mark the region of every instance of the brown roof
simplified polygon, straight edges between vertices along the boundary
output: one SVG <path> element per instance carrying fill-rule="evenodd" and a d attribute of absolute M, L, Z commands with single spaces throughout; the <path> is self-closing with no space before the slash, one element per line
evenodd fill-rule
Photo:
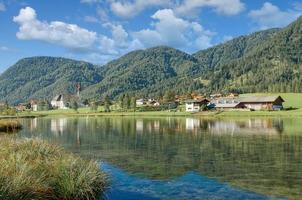
<path fill-rule="evenodd" d="M 186 100 L 185 103 L 200 103 L 204 101 L 211 102 L 205 98 L 203 99 L 193 100 L 195 99 Z"/>
<path fill-rule="evenodd" d="M 252 96 L 250 97 L 244 97 L 240 98 L 240 102 L 247 103 L 261 103 L 274 102 L 278 99 L 280 98 L 280 99 L 283 103 L 284 101 L 281 96 Z"/>

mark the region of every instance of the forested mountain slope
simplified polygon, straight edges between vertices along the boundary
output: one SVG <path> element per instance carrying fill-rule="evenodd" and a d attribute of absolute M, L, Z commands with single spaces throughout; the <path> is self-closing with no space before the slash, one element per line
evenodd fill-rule
<path fill-rule="evenodd" d="M 83 87 L 100 82 L 102 78 L 97 72 L 96 68 L 94 65 L 87 63 L 63 58 L 43 57 L 33 57 L 20 60 L 6 71 L 0 76 L 0 101 L 4 101 L 6 100 L 12 103 L 17 103 L 27 101 L 30 99 L 50 99 L 55 95 L 61 93 L 74 93 L 76 89 L 75 88 L 76 83 L 81 83 Z"/>

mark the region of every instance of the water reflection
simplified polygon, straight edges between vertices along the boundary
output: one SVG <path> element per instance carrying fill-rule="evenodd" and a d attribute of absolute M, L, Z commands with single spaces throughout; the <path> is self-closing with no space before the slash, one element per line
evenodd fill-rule
<path fill-rule="evenodd" d="M 111 118 L 84 117 L 80 118 L 63 118 L 53 119 L 49 118 L 27 119 L 23 121 L 24 127 L 19 136 L 24 137 L 39 137 L 62 145 L 67 149 L 88 158 L 94 158 L 103 160 L 137 177 L 153 180 L 174 180 L 189 173 L 194 173 L 211 178 L 243 189 L 270 196 L 297 199 L 302 195 L 302 119 L 246 119 L 234 120 L 186 118 L 138 118 L 119 117 Z"/>

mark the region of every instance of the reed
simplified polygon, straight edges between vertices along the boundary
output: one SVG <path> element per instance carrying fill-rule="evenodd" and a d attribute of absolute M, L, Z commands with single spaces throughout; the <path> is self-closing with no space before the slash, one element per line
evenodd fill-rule
<path fill-rule="evenodd" d="M 61 148 L 37 139 L 23 140 L 15 140 L 9 137 L 5 137 L 0 139 L 0 199 L 11 199 L 30 200 L 34 199 L 59 200 L 74 200 L 99 199 L 106 187 L 106 182 L 107 178 L 106 174 L 100 171 L 99 165 L 95 162 L 82 159 L 72 154 L 67 153 Z"/>

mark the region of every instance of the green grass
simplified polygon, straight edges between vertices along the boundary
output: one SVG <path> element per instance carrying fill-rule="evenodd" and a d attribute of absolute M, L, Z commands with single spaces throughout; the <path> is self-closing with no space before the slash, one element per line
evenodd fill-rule
<path fill-rule="evenodd" d="M 17 120 L 13 119 L 6 119 L 4 120 L 0 120 L 0 132 L 4 132 L 8 133 L 15 132 L 22 128 L 22 127 L 21 123 Z"/>
<path fill-rule="evenodd" d="M 250 96 L 254 95 L 258 96 L 269 95 L 280 95 L 285 100 L 284 107 L 287 108 L 296 108 L 295 110 L 273 111 L 257 111 L 253 112 L 247 111 L 237 111 L 239 110 L 231 111 L 219 112 L 215 111 L 194 113 L 190 113 L 182 111 L 181 112 L 167 111 L 158 111 L 136 112 L 123 112 L 116 110 L 116 106 L 111 106 L 112 112 L 107 113 L 103 112 L 104 108 L 100 106 L 97 111 L 93 111 L 89 108 L 79 108 L 77 112 L 71 109 L 63 110 L 56 110 L 33 112 L 24 112 L 19 114 L 19 117 L 34 116 L 54 116 L 58 115 L 69 116 L 81 116 L 85 115 L 102 116 L 196 116 L 219 117 L 248 117 L 253 116 L 286 117 L 302 117 L 302 93 L 253 93 L 249 94 L 244 94 L 240 96 Z M 184 110 L 184 106 L 182 106 L 181 110 Z"/>
<path fill-rule="evenodd" d="M 103 192 L 106 186 L 106 175 L 100 171 L 98 164 L 94 162 L 81 159 L 71 154 L 66 153 L 60 148 L 37 139 L 27 140 L 15 140 L 9 137 L 2 137 L 0 141 L 0 199 L 17 199 L 28 200 L 37 199 L 55 200 L 59 199 L 64 200 L 81 199 L 98 199 L 100 194 Z"/>

